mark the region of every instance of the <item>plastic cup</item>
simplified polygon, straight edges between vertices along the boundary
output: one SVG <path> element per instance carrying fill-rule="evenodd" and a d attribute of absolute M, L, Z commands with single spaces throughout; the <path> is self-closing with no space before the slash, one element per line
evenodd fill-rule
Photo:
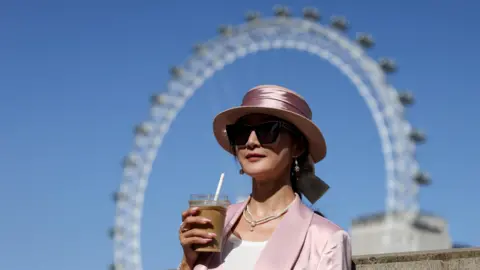
<path fill-rule="evenodd" d="M 221 250 L 223 231 L 226 216 L 226 212 L 227 208 L 230 203 L 227 196 L 220 195 L 217 200 L 214 200 L 215 195 L 200 195 L 196 194 L 190 196 L 190 200 L 189 203 L 190 207 L 199 207 L 199 212 L 198 216 L 204 217 L 210 219 L 213 224 L 195 224 L 193 228 L 203 229 L 210 233 L 215 233 L 216 237 L 212 239 L 209 243 L 198 245 L 194 245 L 193 249 L 198 252 L 220 252 Z"/>

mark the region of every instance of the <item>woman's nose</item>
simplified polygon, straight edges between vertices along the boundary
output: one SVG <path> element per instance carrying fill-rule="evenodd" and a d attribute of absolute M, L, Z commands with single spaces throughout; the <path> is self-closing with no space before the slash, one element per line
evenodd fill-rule
<path fill-rule="evenodd" d="M 246 144 L 246 147 L 250 149 L 252 149 L 260 146 L 260 142 L 259 142 L 256 134 L 255 131 L 252 131 L 250 134 L 250 135 Z"/>

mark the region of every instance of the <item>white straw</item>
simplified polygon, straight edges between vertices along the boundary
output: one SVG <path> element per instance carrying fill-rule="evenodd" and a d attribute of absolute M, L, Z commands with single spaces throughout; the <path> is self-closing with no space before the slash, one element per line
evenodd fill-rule
<path fill-rule="evenodd" d="M 224 177 L 224 173 L 222 173 L 219 180 L 216 191 L 214 199 L 216 202 L 218 199 L 218 197 L 223 183 Z"/>

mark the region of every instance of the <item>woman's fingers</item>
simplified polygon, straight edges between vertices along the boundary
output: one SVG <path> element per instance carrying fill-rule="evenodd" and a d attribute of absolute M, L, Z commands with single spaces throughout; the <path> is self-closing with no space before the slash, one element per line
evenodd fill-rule
<path fill-rule="evenodd" d="M 205 244 L 211 241 L 216 235 L 213 233 L 208 233 L 205 229 L 195 228 L 195 225 L 200 225 L 211 224 L 211 221 L 208 219 L 203 217 L 197 216 L 199 211 L 198 207 L 193 207 L 188 209 L 182 213 L 182 224 L 180 228 L 180 241 L 182 246 L 191 248 L 191 245 L 196 244 Z"/>
<path fill-rule="evenodd" d="M 200 229 L 192 229 L 187 231 L 180 236 L 180 241 L 183 246 L 190 246 L 193 244 L 204 244 L 210 242 L 216 235 L 213 233 L 209 233 L 204 230 Z"/>
<path fill-rule="evenodd" d="M 187 228 L 191 227 L 191 225 L 196 224 L 207 224 L 212 222 L 208 219 L 203 217 L 197 216 L 189 216 L 185 218 L 183 222 L 184 224 Z"/>
<path fill-rule="evenodd" d="M 215 235 L 214 233 L 208 233 L 207 231 L 200 229 L 191 229 L 182 234 L 183 238 L 198 237 L 206 238 L 211 239 L 216 236 Z"/>
<path fill-rule="evenodd" d="M 212 239 L 197 237 L 188 237 L 190 238 L 186 238 L 181 242 L 183 246 L 190 246 L 196 244 L 205 244 L 211 241 Z"/>
<path fill-rule="evenodd" d="M 197 207 L 192 207 L 186 210 L 187 211 L 182 212 L 182 221 L 183 221 L 189 216 L 195 215 L 199 213 L 198 212 L 199 208 Z"/>

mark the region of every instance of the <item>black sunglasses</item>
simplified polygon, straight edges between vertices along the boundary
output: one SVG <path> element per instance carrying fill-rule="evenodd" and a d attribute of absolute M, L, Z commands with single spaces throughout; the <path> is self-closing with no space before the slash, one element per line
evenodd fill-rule
<path fill-rule="evenodd" d="M 262 144 L 270 144 L 274 143 L 277 139 L 279 135 L 281 130 L 285 130 L 290 132 L 295 135 L 300 135 L 300 133 L 295 126 L 285 122 L 281 121 L 269 121 L 254 126 L 238 123 L 226 126 L 226 130 L 229 141 L 232 146 L 243 146 L 247 144 L 249 138 L 252 131 L 254 131 L 261 145 Z"/>

